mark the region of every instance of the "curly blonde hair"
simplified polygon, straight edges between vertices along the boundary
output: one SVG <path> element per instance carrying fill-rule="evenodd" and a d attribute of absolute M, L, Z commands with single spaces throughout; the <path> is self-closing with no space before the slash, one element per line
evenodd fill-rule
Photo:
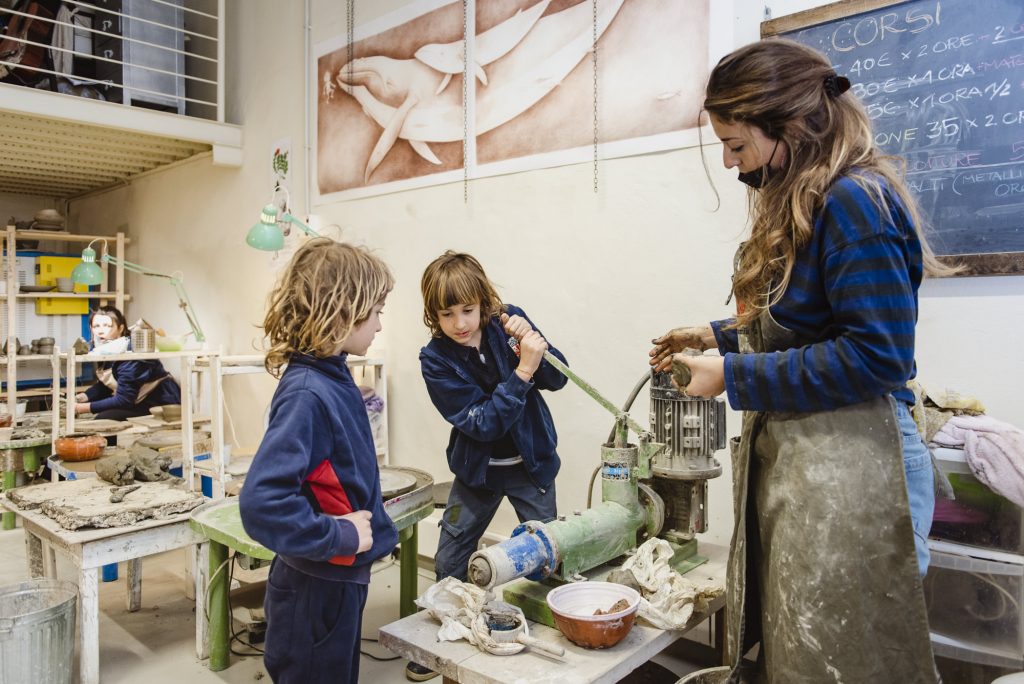
<path fill-rule="evenodd" d="M 904 180 L 903 160 L 883 154 L 874 144 L 870 121 L 862 104 L 850 93 L 830 95 L 824 86 L 825 78 L 834 73 L 828 60 L 819 52 L 790 40 L 768 39 L 742 47 L 721 59 L 712 72 L 705 91 L 704 110 L 726 123 L 751 125 L 762 131 L 770 139 L 784 142 L 788 150 L 788 164 L 767 182 L 763 191 L 750 190 L 752 228 L 734 276 L 733 293 L 747 307 L 737 318 L 737 324 L 747 323 L 781 298 L 789 284 L 797 252 L 808 244 L 813 232 L 815 216 L 823 205 L 828 190 L 837 179 L 855 169 L 865 172 L 851 176 L 883 208 L 888 208 L 881 178 L 907 210 L 920 241 L 926 274 L 949 275 L 958 271 L 937 260 L 924 237 L 924 223 Z"/>
<path fill-rule="evenodd" d="M 448 250 L 426 267 L 421 280 L 421 291 L 424 303 L 423 321 L 434 337 L 439 337 L 443 334 L 439 323 L 438 312 L 456 305 L 479 303 L 482 323 L 505 310 L 505 306 L 478 261 L 471 255 Z"/>
<path fill-rule="evenodd" d="M 270 295 L 263 325 L 270 347 L 266 354 L 265 369 L 278 378 L 282 368 L 294 354 L 305 354 L 321 358 L 331 356 L 357 325 L 368 319 L 374 306 L 382 303 L 395 284 L 393 276 L 384 262 L 364 248 L 323 238 L 309 240 L 296 252 Z"/>

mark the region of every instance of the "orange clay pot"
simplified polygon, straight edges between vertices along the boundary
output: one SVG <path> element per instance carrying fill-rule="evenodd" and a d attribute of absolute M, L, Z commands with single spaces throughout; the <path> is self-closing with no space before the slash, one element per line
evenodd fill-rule
<path fill-rule="evenodd" d="M 56 455 L 65 461 L 83 461 L 98 458 L 107 444 L 105 437 L 91 434 L 72 434 L 56 439 L 54 445 Z"/>

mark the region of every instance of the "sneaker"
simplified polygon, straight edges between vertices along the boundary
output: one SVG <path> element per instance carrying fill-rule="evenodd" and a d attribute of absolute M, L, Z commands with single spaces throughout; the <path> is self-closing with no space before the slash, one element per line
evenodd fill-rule
<path fill-rule="evenodd" d="M 426 681 L 438 676 L 439 673 L 417 663 L 410 661 L 405 668 L 405 675 L 408 680 L 419 682 Z"/>

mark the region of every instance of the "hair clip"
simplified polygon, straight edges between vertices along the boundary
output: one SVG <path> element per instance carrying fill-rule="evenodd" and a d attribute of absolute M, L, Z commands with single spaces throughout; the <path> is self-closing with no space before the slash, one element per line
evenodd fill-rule
<path fill-rule="evenodd" d="M 833 71 L 824 78 L 824 88 L 827 94 L 832 98 L 836 98 L 849 89 L 851 85 L 849 79 L 838 75 Z"/>

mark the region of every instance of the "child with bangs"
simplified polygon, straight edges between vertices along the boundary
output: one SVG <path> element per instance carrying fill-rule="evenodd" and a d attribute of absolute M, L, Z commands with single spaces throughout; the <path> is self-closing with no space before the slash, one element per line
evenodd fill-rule
<path fill-rule="evenodd" d="M 503 499 L 507 497 L 520 520 L 550 520 L 556 516 L 555 478 L 561 465 L 556 450 L 557 438 L 552 418 L 539 389 L 559 390 L 568 379 L 542 358 L 547 350 L 565 363 L 565 357 L 547 342 L 520 307 L 504 304 L 478 261 L 468 254 L 447 251 L 427 267 L 421 280 L 425 323 L 433 337 L 420 353 L 421 370 L 431 401 L 452 428 L 447 451 L 448 462 L 455 478 L 443 516 L 435 563 L 437 580 L 450 576 L 466 581 L 468 561 Z M 419 682 L 436 674 L 410 662 L 406 677 Z"/>
<path fill-rule="evenodd" d="M 398 542 L 397 531 L 383 507 L 374 442 L 362 397 L 346 363 L 348 354 L 364 355 L 381 327 L 380 318 L 386 297 L 394 283 L 387 265 L 363 248 L 316 238 L 299 248 L 270 296 L 263 327 L 271 345 L 264 362 L 269 373 L 281 379 L 271 402 L 269 423 L 240 495 L 240 515 L 247 534 L 277 554 L 271 565 L 264 605 L 267 621 L 264 663 L 274 683 L 358 682 L 361 621 L 373 561 L 389 554 Z"/>

